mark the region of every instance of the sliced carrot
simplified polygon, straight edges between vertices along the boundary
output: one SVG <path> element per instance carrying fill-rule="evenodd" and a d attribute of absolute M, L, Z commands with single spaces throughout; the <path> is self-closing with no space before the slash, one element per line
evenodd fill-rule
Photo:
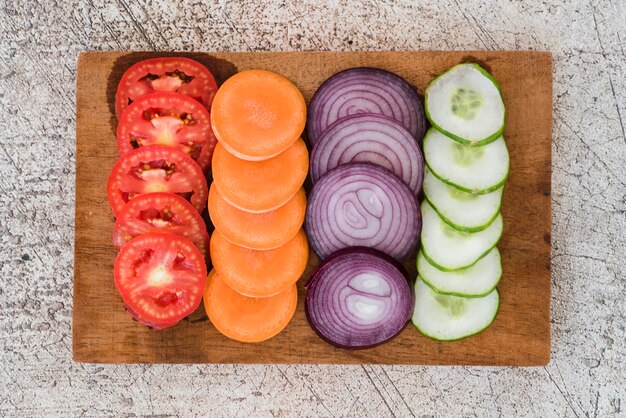
<path fill-rule="evenodd" d="M 304 98 L 296 86 L 286 78 L 273 72 L 262 70 L 247 70 L 236 74 L 223 83 L 214 98 L 211 110 L 211 118 L 214 134 L 225 148 L 242 159 L 253 160 L 263 160 L 277 155 L 285 150 L 296 141 L 304 129 L 306 120 L 306 106 Z"/>
<path fill-rule="evenodd" d="M 309 159 L 307 149 L 304 140 L 300 139 L 285 151 L 274 157 L 263 161 L 248 161 L 240 159 L 226 150 L 221 143 L 216 146 L 213 157 L 212 169 L 214 181 L 224 199 L 234 206 L 246 211 L 258 213 L 273 210 L 285 204 L 302 186 L 307 176 Z"/>
<path fill-rule="evenodd" d="M 265 298 L 253 298 L 239 294 L 227 285 L 216 271 L 212 270 L 208 275 L 204 295 L 204 306 L 209 319 L 217 330 L 229 338 L 243 342 L 260 342 L 273 337 L 285 328 L 295 313 L 297 302 L 297 288 L 295 284 L 279 294 Z"/>
<path fill-rule="evenodd" d="M 241 294 L 252 297 L 268 297 L 278 294 L 292 286 L 301 276 L 305 270 L 308 262 L 309 253 L 308 240 L 302 228 L 291 240 L 282 246 L 272 250 L 251 250 L 233 244 L 216 230 L 212 236 L 210 244 L 210 250 L 213 266 L 223 280 L 233 289 Z"/>
<path fill-rule="evenodd" d="M 277 248 L 285 244 L 297 234 L 303 223 L 306 210 L 306 195 L 302 188 L 284 205 L 273 211 L 261 213 L 252 213 L 241 210 L 229 204 L 221 195 L 214 182 L 210 189 L 208 203 L 210 217 L 216 229 L 228 240 L 237 245 L 251 249 L 264 250 Z"/>

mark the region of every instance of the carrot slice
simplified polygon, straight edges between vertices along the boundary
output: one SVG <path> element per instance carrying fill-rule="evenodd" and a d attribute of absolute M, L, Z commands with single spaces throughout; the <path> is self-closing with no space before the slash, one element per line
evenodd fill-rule
<path fill-rule="evenodd" d="M 220 142 L 216 147 L 214 153 L 212 167 L 214 181 L 224 199 L 234 206 L 246 211 L 258 213 L 273 210 L 285 204 L 302 186 L 307 176 L 309 159 L 306 145 L 302 139 L 299 140 L 277 156 L 263 161 L 248 161 L 240 159 L 227 151 Z"/>
<path fill-rule="evenodd" d="M 207 315 L 217 330 L 229 338 L 243 342 L 260 342 L 268 339 L 276 335 L 285 328 L 295 313 L 297 302 L 297 288 L 295 284 L 279 294 L 265 298 L 253 298 L 239 294 L 229 287 L 214 269 L 208 274 L 204 295 L 204 304 Z"/>
<path fill-rule="evenodd" d="M 241 210 L 229 204 L 221 195 L 214 182 L 210 189 L 208 203 L 210 217 L 216 229 L 228 240 L 237 245 L 251 249 L 264 250 L 277 248 L 285 244 L 295 236 L 302 226 L 306 210 L 306 195 L 302 188 L 284 205 L 273 211 L 261 213 L 252 213 Z"/>
<path fill-rule="evenodd" d="M 255 250 L 243 248 L 230 242 L 216 230 L 212 236 L 210 246 L 213 267 L 230 287 L 239 293 L 251 297 L 268 297 L 283 292 L 297 282 L 305 270 L 308 262 L 309 252 L 308 242 L 305 232 L 301 229 L 296 236 L 282 246 L 272 250 Z"/>
<path fill-rule="evenodd" d="M 214 98 L 211 110 L 211 118 L 214 134 L 225 148 L 242 159 L 253 160 L 263 160 L 277 155 L 285 150 L 296 141 L 304 129 L 306 120 L 306 106 L 304 98 L 296 86 L 286 78 L 273 72 L 262 70 L 247 70 L 236 74 L 223 83 Z"/>

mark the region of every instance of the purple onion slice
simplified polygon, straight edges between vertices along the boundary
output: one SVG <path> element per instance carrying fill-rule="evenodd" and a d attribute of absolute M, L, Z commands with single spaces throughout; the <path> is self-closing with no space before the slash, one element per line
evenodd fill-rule
<path fill-rule="evenodd" d="M 416 196 L 406 183 L 392 172 L 376 164 L 356 162 L 339 166 L 325 174 L 314 186 L 309 197 L 305 225 L 312 248 L 317 255 L 323 259 L 338 250 L 349 247 L 360 246 L 373 248 L 383 252 L 400 261 L 404 261 L 413 254 L 417 246 L 421 227 L 421 216 Z"/>
<path fill-rule="evenodd" d="M 345 70 L 334 75 L 325 81 L 316 92 L 311 101 L 308 114 L 307 127 L 308 140 L 312 145 L 316 143 L 323 131 L 337 120 L 346 116 L 361 113 L 369 113 L 382 114 L 401 122 L 417 140 L 421 141 L 426 131 L 427 123 L 422 102 L 419 96 L 413 87 L 401 77 L 393 73 L 380 69 L 364 67 Z"/>
<path fill-rule="evenodd" d="M 305 301 L 305 309 L 309 323 L 319 336 L 328 342 L 338 347 L 355 349 L 371 347 L 389 340 L 399 334 L 407 323 L 414 309 L 414 296 L 401 265 L 387 255 L 368 248 L 354 247 L 335 252 L 316 271 L 307 285 L 308 292 Z"/>
<path fill-rule="evenodd" d="M 312 182 L 316 183 L 320 177 L 335 167 L 352 162 L 370 162 L 387 168 L 403 179 L 417 196 L 421 187 L 424 169 L 423 157 L 415 139 L 403 125 L 395 120 L 382 115 L 372 114 L 356 114 L 339 119 L 325 130 L 314 145 L 311 155 L 311 164 L 310 171 Z"/>

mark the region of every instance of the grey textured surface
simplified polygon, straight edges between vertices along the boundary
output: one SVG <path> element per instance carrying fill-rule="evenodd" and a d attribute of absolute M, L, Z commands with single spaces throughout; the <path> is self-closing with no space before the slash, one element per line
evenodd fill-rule
<path fill-rule="evenodd" d="M 0 0 L 0 293 L 0 416 L 200 415 L 223 416 L 460 416 L 626 416 L 626 336 L 625 332 L 626 180 L 626 2 L 620 0 L 544 1 L 447 0 L 426 2 L 404 1 L 310 1 L 174 2 L 108 0 L 7 2 Z M 546 368 L 525 368 L 276 366 L 107 366 L 74 364 L 71 351 L 74 174 L 75 76 L 77 53 L 83 50 L 153 50 L 302 50 L 524 49 L 551 50 L 554 54 L 552 361 Z"/>

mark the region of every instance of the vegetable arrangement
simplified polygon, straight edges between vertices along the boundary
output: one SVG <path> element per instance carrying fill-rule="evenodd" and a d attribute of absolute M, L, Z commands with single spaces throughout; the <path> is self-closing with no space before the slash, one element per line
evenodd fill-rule
<path fill-rule="evenodd" d="M 418 278 L 415 285 L 416 304 L 412 319 L 415 326 L 425 335 L 437 340 L 455 340 L 479 333 L 491 324 L 497 313 L 499 305 L 499 295 L 496 287 L 502 274 L 500 254 L 496 246 L 502 234 L 503 223 L 500 211 L 503 188 L 509 173 L 509 155 L 503 137 L 505 110 L 500 90 L 494 78 L 478 65 L 469 63 L 455 66 L 433 80 L 426 89 L 425 98 L 426 114 L 432 126 L 424 140 L 424 154 L 426 165 L 424 184 L 425 199 L 422 204 L 423 226 L 421 234 L 421 249 L 417 258 Z"/>
<path fill-rule="evenodd" d="M 108 199 L 116 219 L 113 235 L 114 245 L 120 249 L 114 266 L 114 281 L 129 314 L 139 322 L 156 329 L 166 328 L 174 325 L 194 311 L 200 304 L 205 286 L 207 273 L 206 265 L 209 255 L 209 237 L 206 226 L 200 214 L 207 205 L 208 190 L 205 174 L 210 168 L 212 156 L 216 141 L 211 127 L 209 111 L 217 86 L 212 74 L 201 64 L 187 58 L 160 58 L 142 61 L 129 68 L 119 83 L 116 96 L 116 107 L 118 119 L 117 140 L 120 157 L 110 174 L 107 186 Z"/>
<path fill-rule="evenodd" d="M 213 157 L 213 183 L 210 189 L 208 203 L 210 216 L 216 230 L 211 240 L 213 270 L 209 275 L 204 295 L 205 309 L 210 320 L 221 333 L 234 340 L 245 342 L 260 342 L 275 336 L 286 326 L 294 314 L 297 303 L 297 281 L 305 270 L 308 260 L 308 244 L 302 227 L 306 209 L 306 195 L 302 187 L 308 171 L 308 150 L 300 137 L 306 122 L 306 105 L 302 95 L 294 84 L 276 73 L 260 70 L 247 70 L 234 75 L 221 86 L 214 98 L 211 116 L 213 130 L 219 141 Z"/>
<path fill-rule="evenodd" d="M 116 94 L 118 159 L 106 184 L 109 202 L 116 219 L 112 241 L 119 250 L 114 269 L 115 284 L 130 315 L 141 323 L 157 329 L 173 326 L 196 309 L 204 296 L 204 309 L 215 328 L 229 338 L 243 342 L 262 342 L 280 333 L 293 317 L 298 300 L 296 283 L 307 267 L 310 246 L 322 261 L 306 285 L 305 311 L 310 325 L 321 338 L 337 347 L 362 349 L 384 343 L 400 333 L 409 320 L 427 337 L 445 341 L 468 337 L 485 329 L 495 318 L 500 303 L 496 287 L 502 275 L 501 255 L 496 246 L 504 230 L 500 209 L 504 185 L 509 175 L 509 156 L 503 136 L 505 111 L 500 90 L 494 78 L 477 64 L 459 64 L 434 79 L 426 89 L 424 106 L 415 89 L 398 75 L 375 68 L 352 68 L 333 75 L 320 86 L 307 109 L 303 96 L 293 83 L 277 73 L 261 70 L 239 71 L 219 88 L 210 72 L 198 62 L 184 58 L 163 58 L 138 62 L 123 75 Z M 400 263 L 414 256 L 417 249 L 418 277 L 414 283 Z M 200 214 L 206 207 L 216 231 L 210 236 Z M 313 185 L 308 201 L 303 185 L 308 173 Z M 306 126 L 311 155 L 301 136 Z M 212 170 L 213 183 L 208 187 L 205 175 Z M 207 276 L 209 253 L 214 267 Z"/>
<path fill-rule="evenodd" d="M 354 68 L 336 74 L 322 84 L 311 101 L 308 119 L 308 137 L 313 146 L 311 157 L 311 178 L 314 184 L 309 199 L 306 218 L 306 227 L 313 251 L 324 261 L 309 281 L 305 307 L 310 324 L 321 337 L 333 345 L 344 348 L 364 348 L 380 344 L 394 337 L 403 329 L 413 312 L 414 298 L 401 262 L 412 256 L 418 245 L 422 221 L 417 197 L 423 181 L 423 160 L 419 145 L 426 128 L 426 120 L 421 102 L 416 92 L 404 79 L 390 72 L 372 68 Z"/>

